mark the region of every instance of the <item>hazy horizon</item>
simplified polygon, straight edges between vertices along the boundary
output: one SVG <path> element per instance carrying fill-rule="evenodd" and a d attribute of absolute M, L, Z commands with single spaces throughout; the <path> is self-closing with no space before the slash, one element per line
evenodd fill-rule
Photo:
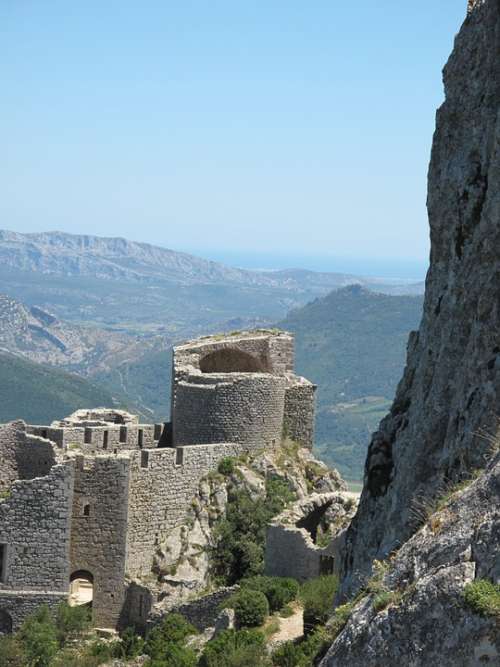
<path fill-rule="evenodd" d="M 71 4 L 56 0 L 52 3 L 3 3 L 0 7 L 0 73 L 3 83 L 0 134 L 4 158 L 0 167 L 3 189 L 0 211 L 2 226 L 24 232 L 57 229 L 73 233 L 123 237 L 215 257 L 234 256 L 269 269 L 267 257 L 305 258 L 309 266 L 352 265 L 350 258 L 367 257 L 374 268 L 395 263 L 415 274 L 427 262 L 429 243 L 426 210 L 426 177 L 436 110 L 443 98 L 441 71 L 465 13 L 465 0 L 423 1 L 414 6 L 389 1 L 334 5 L 323 0 L 306 5 L 298 1 L 239 5 L 224 0 L 209 6 L 203 3 L 122 2 Z"/>

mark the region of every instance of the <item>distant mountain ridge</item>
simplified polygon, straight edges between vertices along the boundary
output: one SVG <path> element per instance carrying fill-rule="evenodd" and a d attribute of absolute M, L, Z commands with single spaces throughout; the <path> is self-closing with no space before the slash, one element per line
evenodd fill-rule
<path fill-rule="evenodd" d="M 318 290 L 325 292 L 348 284 L 357 283 L 390 291 L 404 287 L 405 283 L 391 280 L 361 278 L 350 274 L 317 272 L 294 268 L 274 271 L 257 271 L 236 268 L 181 252 L 145 243 L 141 243 L 117 237 L 103 237 L 88 235 L 75 235 L 56 231 L 24 234 L 0 229 L 0 265 L 23 271 L 34 271 L 43 273 L 70 276 L 88 276 L 99 278 L 148 282 L 152 280 L 165 280 L 184 285 L 207 284 L 225 284 L 282 289 L 291 291 Z M 406 287 L 411 291 L 420 288 L 417 283 Z"/>

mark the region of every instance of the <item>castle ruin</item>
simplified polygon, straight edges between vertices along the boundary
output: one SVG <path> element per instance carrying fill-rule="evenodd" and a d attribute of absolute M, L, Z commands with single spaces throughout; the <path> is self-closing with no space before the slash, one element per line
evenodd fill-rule
<path fill-rule="evenodd" d="M 279 446 L 284 433 L 307 448 L 312 449 L 314 414 L 314 385 L 294 373 L 293 337 L 288 333 L 272 330 L 203 338 L 174 348 L 173 358 L 171 422 L 163 424 L 141 424 L 133 414 L 113 409 L 81 410 L 48 426 L 28 425 L 19 420 L 0 427 L 0 634 L 16 631 L 26 616 L 42 604 L 54 606 L 64 599 L 74 603 L 92 603 L 93 625 L 104 628 L 120 628 L 132 623 L 145 623 L 150 607 L 146 598 L 156 546 L 183 521 L 190 502 L 200 482 L 225 457 Z"/>

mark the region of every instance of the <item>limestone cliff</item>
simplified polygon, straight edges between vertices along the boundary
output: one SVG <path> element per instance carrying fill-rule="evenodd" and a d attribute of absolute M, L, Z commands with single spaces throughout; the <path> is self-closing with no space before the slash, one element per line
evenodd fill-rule
<path fill-rule="evenodd" d="M 343 592 L 349 594 L 357 590 L 370 573 L 374 559 L 383 559 L 407 541 L 418 528 L 415 509 L 440 495 L 444 487 L 466 477 L 472 470 L 485 468 L 490 444 L 484 434 L 497 435 L 500 408 L 500 149 L 499 107 L 500 103 L 500 3 L 496 0 L 477 0 L 469 5 L 469 11 L 444 72 L 446 100 L 438 112 L 429 174 L 428 200 L 431 240 L 431 267 L 427 278 L 424 313 L 419 332 L 410 336 L 407 365 L 390 413 L 382 422 L 370 445 L 365 470 L 365 484 L 358 513 L 350 529 L 343 570 L 344 577 Z M 497 489 L 491 503 L 499 502 Z"/>

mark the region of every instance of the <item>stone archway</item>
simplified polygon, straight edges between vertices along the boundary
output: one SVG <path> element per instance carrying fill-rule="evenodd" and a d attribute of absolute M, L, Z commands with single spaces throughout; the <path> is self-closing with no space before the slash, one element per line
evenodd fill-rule
<path fill-rule="evenodd" d="M 0 609 L 0 636 L 11 634 L 13 629 L 13 623 L 12 618 L 9 613 L 2 609 Z"/>
<path fill-rule="evenodd" d="M 78 570 L 73 573 L 70 578 L 70 593 L 68 602 L 70 606 L 80 606 L 85 605 L 92 608 L 92 606 L 94 595 L 94 579 L 91 572 L 84 570 Z"/>
<path fill-rule="evenodd" d="M 268 372 L 267 364 L 260 359 L 246 352 L 233 348 L 223 348 L 209 353 L 202 358 L 199 363 L 200 369 L 203 373 L 240 373 L 263 372 Z"/>

